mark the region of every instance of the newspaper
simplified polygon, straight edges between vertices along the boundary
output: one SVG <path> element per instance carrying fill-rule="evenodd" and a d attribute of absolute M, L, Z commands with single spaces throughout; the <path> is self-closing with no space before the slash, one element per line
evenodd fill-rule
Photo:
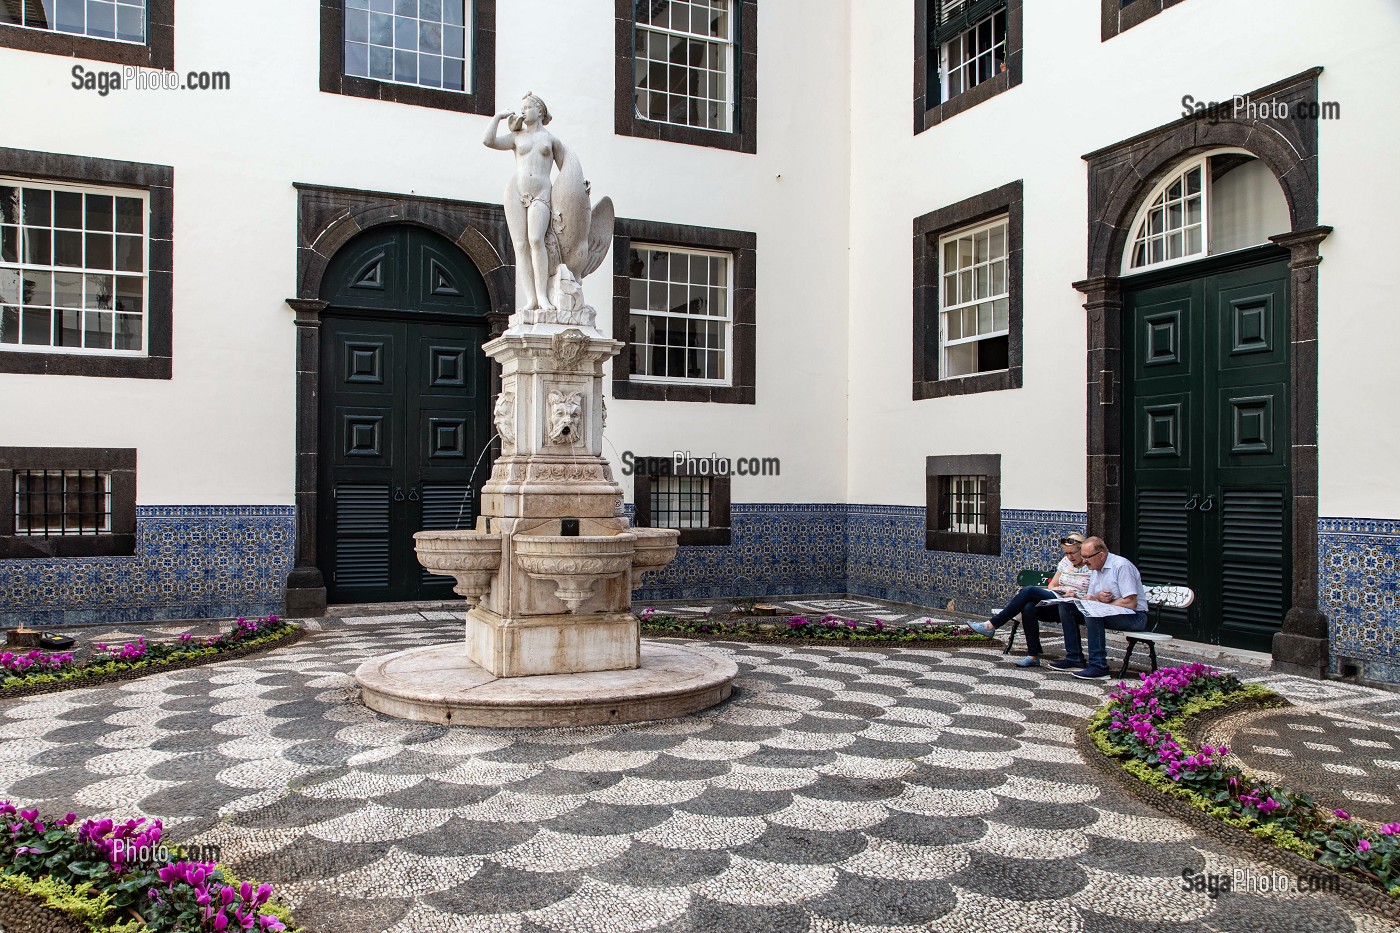
<path fill-rule="evenodd" d="M 1085 617 L 1102 617 L 1120 614 L 1132 614 L 1136 611 L 1126 607 L 1114 605 L 1093 600 L 1087 600 L 1076 597 L 1066 597 L 1040 601 L 1039 605 L 1044 605 L 1060 603 L 1075 603 Z"/>

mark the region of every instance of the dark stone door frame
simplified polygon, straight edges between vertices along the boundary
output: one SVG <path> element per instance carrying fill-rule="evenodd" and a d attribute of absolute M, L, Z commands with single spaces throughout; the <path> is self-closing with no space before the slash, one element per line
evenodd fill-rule
<path fill-rule="evenodd" d="M 325 613 L 327 602 L 324 577 L 317 563 L 317 536 L 319 473 L 318 441 L 321 315 L 328 305 L 321 297 L 323 277 L 334 254 L 355 236 L 373 228 L 391 224 L 420 226 L 447 238 L 463 250 L 484 277 L 492 309 L 487 316 L 493 338 L 504 332 L 514 305 L 515 278 L 512 249 L 502 207 L 498 205 L 300 184 L 295 185 L 298 192 L 298 296 L 286 300 L 294 312 L 297 332 L 295 497 L 297 524 L 296 563 L 286 582 L 286 612 L 289 617 L 319 616 Z M 492 387 L 499 387 L 500 372 L 493 361 Z"/>
<path fill-rule="evenodd" d="M 1291 288 L 1290 302 L 1292 371 L 1293 573 L 1292 604 L 1273 643 L 1275 670 L 1323 678 L 1330 665 L 1328 621 L 1318 608 L 1317 340 L 1319 246 L 1332 229 L 1318 223 L 1318 134 L 1316 120 L 1292 116 L 1300 111 L 1316 113 L 1318 67 L 1245 95 L 1253 103 L 1279 102 L 1287 106 L 1287 115 L 1237 119 L 1229 102 L 1212 111 L 1185 118 L 1084 156 L 1088 166 L 1088 276 L 1073 286 L 1084 293 L 1088 335 L 1087 373 L 1088 450 L 1087 489 L 1089 526 L 1116 548 L 1122 525 L 1122 280 L 1122 258 L 1141 201 L 1168 172 L 1193 155 L 1227 146 L 1246 150 L 1266 164 L 1279 182 L 1290 212 L 1292 231 L 1270 239 L 1290 252 Z M 1276 113 L 1276 107 L 1259 107 L 1255 113 Z"/>

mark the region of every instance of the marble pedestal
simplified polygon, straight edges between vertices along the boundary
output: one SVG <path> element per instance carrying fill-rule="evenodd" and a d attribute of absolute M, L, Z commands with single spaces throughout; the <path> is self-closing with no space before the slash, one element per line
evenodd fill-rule
<path fill-rule="evenodd" d="M 728 698 L 738 669 L 733 661 L 666 644 L 645 643 L 640 646 L 640 664 L 633 669 L 498 678 L 466 658 L 459 643 L 413 649 L 366 661 L 356 672 L 364 703 L 373 710 L 400 718 L 446 725 L 536 728 L 612 724 L 671 718 L 705 709 Z"/>

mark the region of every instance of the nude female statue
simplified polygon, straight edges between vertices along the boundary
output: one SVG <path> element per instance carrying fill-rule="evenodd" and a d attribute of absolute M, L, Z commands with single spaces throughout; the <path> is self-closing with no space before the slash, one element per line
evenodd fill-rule
<path fill-rule="evenodd" d="M 504 111 L 493 117 L 482 140 L 487 147 L 516 153 L 516 168 L 507 185 L 504 202 L 507 223 L 515 251 L 519 309 L 528 312 L 551 312 L 545 318 L 557 317 L 556 293 L 579 294 L 577 284 L 600 264 L 612 236 L 613 216 L 611 201 L 605 198 L 590 210 L 588 183 L 584 180 L 578 158 L 556 137 L 543 127 L 552 120 L 546 105 L 537 95 L 526 92 L 517 111 Z M 509 132 L 497 135 L 501 121 L 506 119 Z M 558 178 L 551 178 L 555 167 L 559 170 Z"/>

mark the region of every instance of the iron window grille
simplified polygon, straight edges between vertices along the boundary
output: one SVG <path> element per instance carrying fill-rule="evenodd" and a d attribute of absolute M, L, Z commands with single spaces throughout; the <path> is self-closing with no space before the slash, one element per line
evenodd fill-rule
<path fill-rule="evenodd" d="M 459 92 L 471 93 L 473 13 L 470 0 L 344 0 L 344 74 L 383 82 L 413 85 Z"/>
<path fill-rule="evenodd" d="M 988 534 L 987 507 L 987 477 L 978 475 L 952 475 L 942 477 L 941 484 L 939 519 L 939 530 L 964 534 Z"/>
<path fill-rule="evenodd" d="M 37 0 L 0 0 L 0 24 L 145 45 L 147 32 L 146 0 Z"/>
<path fill-rule="evenodd" d="M 732 132 L 734 115 L 735 27 L 737 10 L 731 0 L 635 0 L 633 83 L 636 116 L 644 119 L 722 132 Z"/>
<path fill-rule="evenodd" d="M 28 180 L 0 178 L 0 350 L 143 356 L 147 346 L 148 268 L 148 193 L 143 191 L 44 184 Z"/>
<path fill-rule="evenodd" d="M 938 88 L 944 101 L 966 91 L 1001 73 L 1007 66 L 1008 13 L 1006 0 L 928 0 L 928 89 Z"/>
<path fill-rule="evenodd" d="M 690 529 L 711 527 L 711 498 L 712 490 L 710 477 L 675 476 L 650 476 L 649 480 L 651 487 L 650 506 L 651 526 L 659 528 Z"/>
<path fill-rule="evenodd" d="M 100 535 L 112 532 L 112 475 L 108 472 L 93 470 L 21 470 L 14 473 L 15 505 L 15 534 L 22 536 L 35 537 Z"/>
<path fill-rule="evenodd" d="M 729 350 L 732 321 L 732 261 L 727 253 L 640 244 L 632 244 L 630 256 L 629 374 L 643 381 L 730 384 Z"/>

